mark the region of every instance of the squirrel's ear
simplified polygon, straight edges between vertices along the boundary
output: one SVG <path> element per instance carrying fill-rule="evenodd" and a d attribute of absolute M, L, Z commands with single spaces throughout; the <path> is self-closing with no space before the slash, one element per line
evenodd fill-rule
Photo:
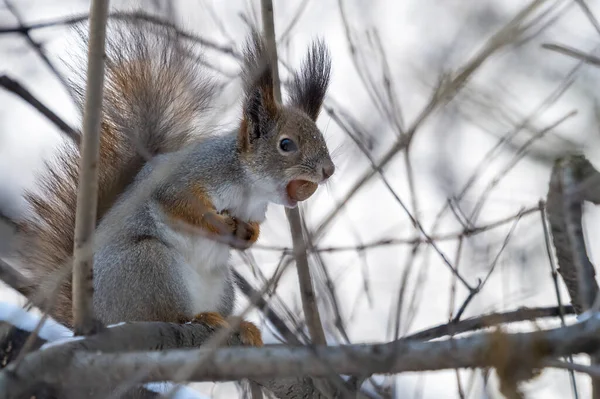
<path fill-rule="evenodd" d="M 250 144 L 269 129 L 277 116 L 277 105 L 274 97 L 272 68 L 265 44 L 259 33 L 254 29 L 246 43 L 244 54 L 243 76 L 245 88 L 243 110 L 243 117 L 240 129 L 240 140 L 244 146 Z"/>
<path fill-rule="evenodd" d="M 300 70 L 294 73 L 289 92 L 291 105 L 295 106 L 308 114 L 310 118 L 316 121 L 320 111 L 330 80 L 331 60 L 328 48 L 322 40 L 316 40 L 312 44 Z"/>

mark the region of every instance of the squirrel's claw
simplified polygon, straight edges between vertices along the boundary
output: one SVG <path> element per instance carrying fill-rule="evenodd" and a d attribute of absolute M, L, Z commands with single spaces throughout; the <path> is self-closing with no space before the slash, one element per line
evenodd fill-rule
<path fill-rule="evenodd" d="M 241 241 L 243 247 L 246 248 L 250 247 L 253 243 L 257 241 L 259 235 L 260 229 L 258 222 L 246 222 L 236 219 L 236 229 L 234 235 L 237 239 Z"/>
<path fill-rule="evenodd" d="M 228 226 L 232 226 L 231 234 L 235 239 L 234 245 L 242 249 L 246 249 L 256 242 L 259 236 L 260 231 L 260 227 L 259 223 L 254 221 L 246 222 L 231 215 L 226 209 L 218 213 L 218 214 L 223 217 Z"/>

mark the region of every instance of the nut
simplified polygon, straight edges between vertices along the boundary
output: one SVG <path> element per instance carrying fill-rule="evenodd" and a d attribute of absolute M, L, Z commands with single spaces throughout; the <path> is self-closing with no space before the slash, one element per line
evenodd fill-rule
<path fill-rule="evenodd" d="M 303 180 L 293 180 L 288 184 L 287 189 L 288 196 L 292 199 L 296 201 L 303 201 L 309 198 L 317 190 L 318 184 L 309 181 Z"/>

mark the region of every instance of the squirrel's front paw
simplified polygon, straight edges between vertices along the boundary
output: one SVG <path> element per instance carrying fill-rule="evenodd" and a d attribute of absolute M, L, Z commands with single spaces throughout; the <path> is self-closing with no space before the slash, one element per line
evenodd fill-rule
<path fill-rule="evenodd" d="M 260 229 L 258 222 L 246 222 L 236 219 L 236 229 L 234 233 L 235 237 L 239 240 L 242 247 L 246 248 L 250 247 L 253 243 L 257 241 L 259 235 Z"/>
<path fill-rule="evenodd" d="M 209 227 L 208 230 L 212 232 L 216 233 L 220 235 L 229 235 L 235 233 L 237 224 L 235 219 L 226 212 L 219 213 L 207 212 L 204 216 Z"/>
<path fill-rule="evenodd" d="M 224 219 L 229 220 L 233 222 L 232 235 L 235 239 L 234 245 L 243 249 L 249 248 L 253 243 L 257 241 L 260 231 L 260 226 L 258 222 L 246 222 L 235 217 L 230 215 L 225 209 L 220 214 Z"/>

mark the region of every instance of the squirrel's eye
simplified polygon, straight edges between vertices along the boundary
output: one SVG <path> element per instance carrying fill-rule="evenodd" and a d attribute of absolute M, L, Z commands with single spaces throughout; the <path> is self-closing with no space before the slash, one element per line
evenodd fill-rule
<path fill-rule="evenodd" d="M 283 152 L 291 152 L 296 150 L 297 149 L 296 145 L 291 139 L 287 138 L 283 138 L 280 142 L 279 144 L 280 148 Z"/>

